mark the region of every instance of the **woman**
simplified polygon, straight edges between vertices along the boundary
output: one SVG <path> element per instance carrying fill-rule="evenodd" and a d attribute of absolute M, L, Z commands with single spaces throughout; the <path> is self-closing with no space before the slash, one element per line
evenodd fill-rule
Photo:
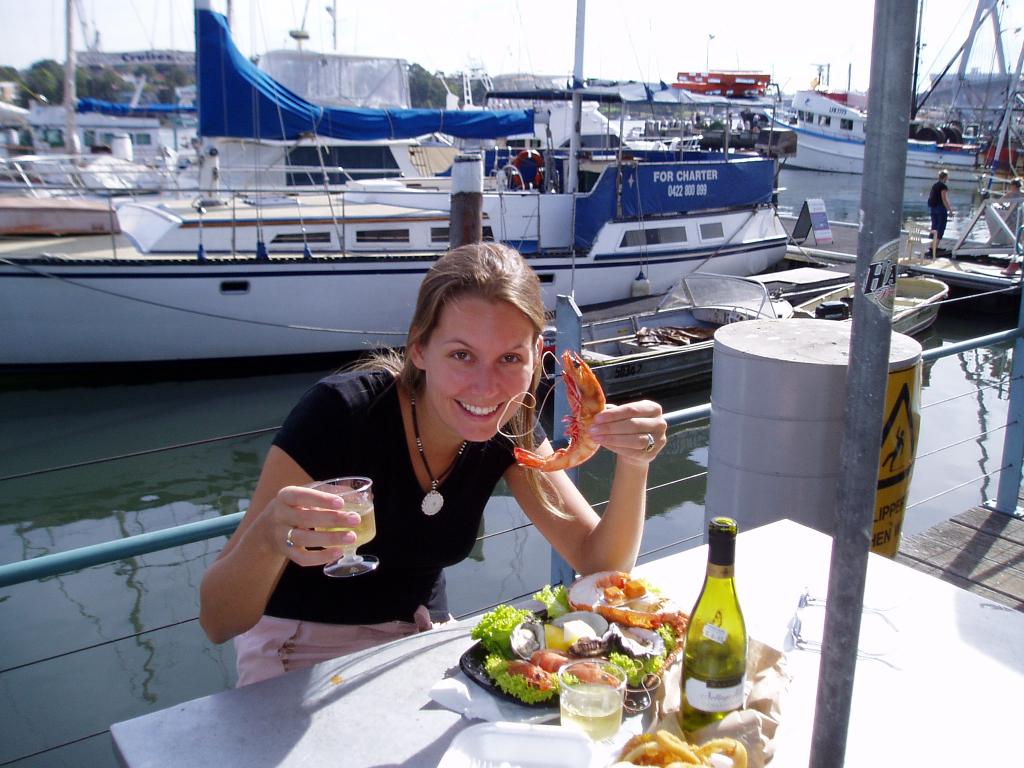
<path fill-rule="evenodd" d="M 648 464 L 665 444 L 667 427 L 658 404 L 647 401 L 609 407 L 593 419 L 592 438 L 617 455 L 610 500 L 600 519 L 563 471 L 541 474 L 514 463 L 513 443 L 545 455 L 553 451 L 546 438 L 535 445 L 533 396 L 540 376 L 544 311 L 538 277 L 515 250 L 496 244 L 473 244 L 448 252 L 428 271 L 420 290 L 403 357 L 383 355 L 354 370 L 329 376 L 310 389 L 290 415 L 269 451 L 248 512 L 201 584 L 200 622 L 210 639 L 219 643 L 236 637 L 240 686 L 429 627 L 432 621 L 448 619 L 443 569 L 464 559 L 472 550 L 485 504 L 499 479 L 504 479 L 521 508 L 553 547 L 580 573 L 633 567 L 643 527 Z M 377 536 L 359 551 L 379 556 L 381 565 L 372 573 L 342 580 L 325 577 L 320 566 L 338 558 L 338 546 L 354 541 L 354 533 L 317 530 L 356 524 L 333 496 L 303 486 L 340 475 L 364 475 L 374 480 Z M 434 487 L 444 499 L 439 511 L 421 503 Z"/>

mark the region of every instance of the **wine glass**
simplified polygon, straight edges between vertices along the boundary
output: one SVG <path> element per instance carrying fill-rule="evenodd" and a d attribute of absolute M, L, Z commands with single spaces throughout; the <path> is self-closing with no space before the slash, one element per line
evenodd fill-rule
<path fill-rule="evenodd" d="M 361 519 L 357 527 L 352 528 L 340 527 L 321 530 L 340 531 L 352 530 L 357 537 L 353 544 L 342 547 L 342 557 L 336 561 L 324 566 L 323 571 L 327 576 L 339 578 L 355 576 L 371 572 L 379 566 L 379 559 L 374 556 L 363 556 L 356 554 L 356 549 L 372 540 L 376 533 L 371 478 L 356 477 L 342 477 L 313 483 L 308 487 L 340 496 L 344 501 L 343 511 L 358 514 Z"/>

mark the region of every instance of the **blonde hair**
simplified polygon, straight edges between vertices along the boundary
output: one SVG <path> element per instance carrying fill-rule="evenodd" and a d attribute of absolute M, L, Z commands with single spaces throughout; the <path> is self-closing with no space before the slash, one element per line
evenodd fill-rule
<path fill-rule="evenodd" d="M 545 322 L 545 313 L 539 278 L 517 250 L 500 243 L 482 242 L 460 246 L 445 253 L 429 269 L 420 287 L 406 342 L 406 351 L 414 344 L 427 344 L 438 325 L 444 308 L 461 298 L 472 297 L 491 302 L 504 301 L 518 309 L 533 325 L 535 341 L 542 335 Z M 405 391 L 418 394 L 422 391 L 425 376 L 407 353 L 390 349 L 377 351 L 353 367 L 360 370 L 381 369 L 391 371 Z M 525 402 L 514 413 L 507 425 L 517 447 L 532 451 L 536 448 L 533 431 L 536 418 L 537 389 L 542 371 L 537 360 Z M 539 472 L 528 471 L 527 478 L 530 489 L 546 509 L 559 516 L 564 515 L 551 499 L 556 495 L 550 481 Z"/>

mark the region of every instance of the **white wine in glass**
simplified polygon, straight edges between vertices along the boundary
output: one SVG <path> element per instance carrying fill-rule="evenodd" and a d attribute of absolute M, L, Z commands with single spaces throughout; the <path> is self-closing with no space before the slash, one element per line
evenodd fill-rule
<path fill-rule="evenodd" d="M 345 501 L 342 511 L 360 514 L 360 524 L 354 528 L 340 527 L 321 530 L 340 531 L 353 531 L 357 537 L 355 542 L 342 548 L 342 557 L 335 562 L 325 565 L 323 571 L 328 576 L 338 578 L 355 576 L 371 572 L 379 566 L 379 560 L 374 556 L 363 556 L 356 554 L 356 550 L 373 539 L 376 533 L 371 479 L 364 477 L 342 477 L 313 483 L 309 487 L 339 496 Z"/>

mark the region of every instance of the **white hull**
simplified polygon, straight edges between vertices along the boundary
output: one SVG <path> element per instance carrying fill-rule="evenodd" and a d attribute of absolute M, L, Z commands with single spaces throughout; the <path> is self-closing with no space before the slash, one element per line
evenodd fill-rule
<path fill-rule="evenodd" d="M 862 174 L 864 170 L 864 142 L 844 141 L 786 125 L 797 132 L 797 154 L 786 161 L 787 168 L 839 173 Z M 908 140 L 906 177 L 917 179 L 936 179 L 940 170 L 948 170 L 952 179 L 962 181 L 972 180 L 976 171 L 976 156 L 972 151 L 944 150 L 931 143 Z"/>
<path fill-rule="evenodd" d="M 863 111 L 833 100 L 816 91 L 801 91 L 794 95 L 791 115 L 785 120 L 777 120 L 779 125 L 797 133 L 797 154 L 786 161 L 786 167 L 834 173 L 863 174 L 864 164 L 867 114 Z M 935 179 L 942 169 L 949 170 L 951 181 L 972 181 L 976 172 L 978 147 L 971 145 L 949 144 L 907 139 L 906 178 Z"/>
<path fill-rule="evenodd" d="M 420 282 L 439 252 L 354 254 L 344 257 L 274 257 L 267 261 L 216 257 L 202 262 L 185 253 L 152 257 L 135 250 L 126 235 L 117 237 L 117 258 L 112 258 L 111 237 L 34 239 L 35 253 L 63 254 L 59 261 L 25 257 L 24 242 L 0 241 L 0 327 L 0 365 L 12 367 L 130 362 L 218 359 L 341 352 L 403 343 Z M 667 290 L 679 277 L 695 270 L 751 275 L 783 259 L 786 239 L 772 208 L 734 214 L 745 222 L 732 245 L 684 250 L 622 249 L 601 253 L 598 242 L 615 239 L 615 231 L 602 232 L 590 253 L 573 261 L 568 255 L 531 257 L 531 263 L 542 279 L 546 304 L 553 308 L 556 295 L 574 292 L 580 305 L 626 298 L 639 271 L 643 269 L 655 293 Z"/>

